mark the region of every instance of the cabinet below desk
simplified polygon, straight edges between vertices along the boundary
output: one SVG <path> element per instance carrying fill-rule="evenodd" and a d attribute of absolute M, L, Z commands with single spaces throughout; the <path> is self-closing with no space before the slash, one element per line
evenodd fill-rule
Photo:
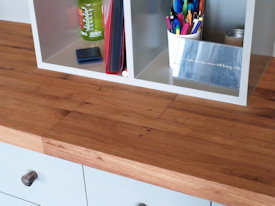
<path fill-rule="evenodd" d="M 218 203 L 212 202 L 211 206 L 226 206 Z"/>
<path fill-rule="evenodd" d="M 22 199 L 20 199 L 16 197 L 0 192 L 0 205 L 7 206 L 39 206 L 39 205 L 26 201 Z"/>
<path fill-rule="evenodd" d="M 7 194 L 11 195 L 42 206 L 82 206 L 86 205 L 86 201 L 85 190 L 82 167 L 81 165 L 46 155 L 24 149 L 6 144 L 0 142 L 0 163 L 1 167 L 0 174 L 0 191 Z M 37 178 L 33 179 L 33 184 L 29 187 L 23 184 L 21 177 L 33 170 L 37 173 Z M 0 205 L 15 206 L 20 206 L 24 204 L 2 204 L 2 201 L 6 201 L 7 198 L 0 197 Z"/>
<path fill-rule="evenodd" d="M 84 166 L 64 160 L 13 146 L 4 143 L 0 143 L 0 163 L 1 167 L 0 176 L 0 192 L 0 205 L 19 206 L 33 206 L 37 205 L 46 206 L 109 206 L 193 206 L 210 206 L 210 201 L 202 199 L 156 186 L 92 168 Z M 21 177 L 31 171 L 37 172 L 37 178 L 34 178 L 33 183 L 28 187 L 22 183 Z"/>
<path fill-rule="evenodd" d="M 202 199 L 181 193 L 159 187 L 146 183 L 135 180 L 117 175 L 95 169 L 88 167 L 84 167 L 85 179 L 86 180 L 87 194 L 89 205 L 116 206 L 210 206 L 210 201 Z"/>

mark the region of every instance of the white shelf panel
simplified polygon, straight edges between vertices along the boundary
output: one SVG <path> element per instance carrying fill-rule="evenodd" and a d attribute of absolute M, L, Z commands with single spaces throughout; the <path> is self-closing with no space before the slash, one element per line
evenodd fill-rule
<path fill-rule="evenodd" d="M 195 89 L 203 91 L 212 92 L 216 93 L 229 95 L 237 97 L 239 93 L 239 91 L 210 85 L 182 79 L 177 78 L 173 78 L 172 71 L 169 66 L 168 52 L 167 48 L 150 64 L 142 71 L 135 78 L 139 79 L 165 84 L 177 86 L 188 88 Z"/>
<path fill-rule="evenodd" d="M 59 65 L 64 66 L 91 71 L 103 73 L 105 73 L 105 62 L 96 63 L 84 64 L 78 64 L 76 57 L 76 51 L 77 49 L 81 49 L 95 47 L 99 47 L 102 56 L 104 59 L 104 40 L 92 42 L 83 40 L 80 36 L 80 38 L 76 40 L 66 47 L 57 53 L 44 60 L 43 62 L 51 64 Z"/>

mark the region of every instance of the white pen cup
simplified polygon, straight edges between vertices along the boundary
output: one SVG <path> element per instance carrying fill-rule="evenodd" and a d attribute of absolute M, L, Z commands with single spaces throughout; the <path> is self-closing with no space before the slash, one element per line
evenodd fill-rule
<path fill-rule="evenodd" d="M 202 30 L 200 30 L 200 31 L 194 34 L 184 35 L 177 35 L 168 31 L 168 40 L 169 42 L 169 38 L 180 38 L 194 40 L 201 40 L 202 38 Z"/>
<path fill-rule="evenodd" d="M 175 64 L 177 56 L 177 50 L 174 48 L 179 48 L 177 47 L 182 44 L 180 43 L 186 39 L 191 40 L 202 40 L 202 30 L 201 30 L 195 34 L 185 35 L 177 35 L 173 33 L 172 34 L 169 30 L 167 31 L 168 37 L 168 42 L 169 60 L 169 65 L 171 69 L 176 69 L 175 66 Z"/>

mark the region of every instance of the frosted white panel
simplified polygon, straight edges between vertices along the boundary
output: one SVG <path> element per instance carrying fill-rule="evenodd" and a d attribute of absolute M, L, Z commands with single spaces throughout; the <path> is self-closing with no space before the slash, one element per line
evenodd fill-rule
<path fill-rule="evenodd" d="M 27 0 L 0 0 L 0 20 L 14 21 L 17 22 L 26 23 L 30 23 L 30 19 L 29 14 L 28 4 Z"/>
<path fill-rule="evenodd" d="M 63 49 L 70 44 L 79 38 L 80 38 L 80 32 L 78 16 L 78 7 L 77 0 L 41 0 L 35 0 L 34 4 L 39 35 L 40 44 L 42 55 L 42 59 L 44 60 Z"/>
<path fill-rule="evenodd" d="M 274 22 L 275 16 L 275 0 L 256 0 L 256 6 L 253 31 L 252 48 L 250 66 L 249 83 L 248 94 L 249 98 L 252 93 L 253 93 L 259 82 L 264 72 L 270 61 L 273 54 L 275 35 L 275 20 Z"/>
<path fill-rule="evenodd" d="M 172 4 L 171 1 L 161 0 L 131 0 L 132 23 L 133 35 L 133 45 L 135 76 L 139 73 L 161 53 L 167 46 L 167 27 L 165 19 L 165 16 L 169 15 L 169 12 Z"/>

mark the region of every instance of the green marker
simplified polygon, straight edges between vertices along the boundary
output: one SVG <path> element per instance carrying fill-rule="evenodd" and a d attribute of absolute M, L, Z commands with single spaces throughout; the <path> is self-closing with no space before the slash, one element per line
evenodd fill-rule
<path fill-rule="evenodd" d="M 180 26 L 178 24 L 176 27 L 176 35 L 180 35 Z"/>
<path fill-rule="evenodd" d="M 184 0 L 183 10 L 182 14 L 183 13 L 185 19 L 186 19 L 188 12 L 188 0 Z"/>

